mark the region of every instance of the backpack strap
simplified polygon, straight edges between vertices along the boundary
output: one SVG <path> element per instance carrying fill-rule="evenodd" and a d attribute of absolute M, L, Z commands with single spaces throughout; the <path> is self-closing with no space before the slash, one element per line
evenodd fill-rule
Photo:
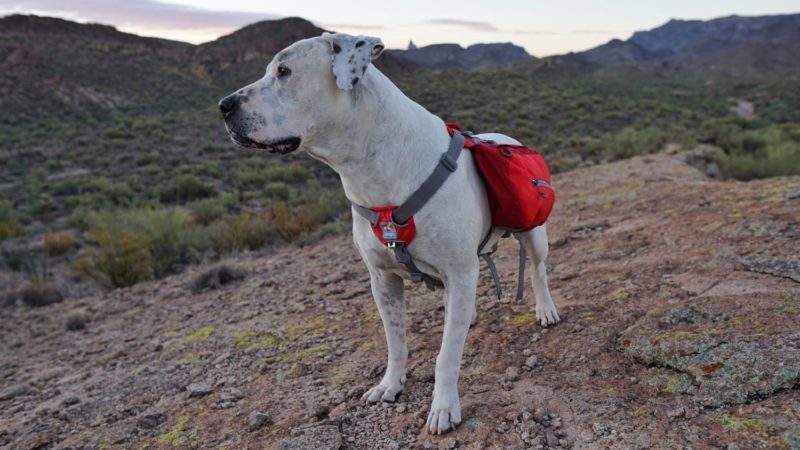
<path fill-rule="evenodd" d="M 455 133 L 451 138 L 447 152 L 443 153 L 440 158 L 439 162 L 433 172 L 409 198 L 392 213 L 393 219 L 397 224 L 404 224 L 430 200 L 450 175 L 457 170 L 458 166 L 457 161 L 464 146 L 465 140 L 464 136 L 459 133 Z"/>

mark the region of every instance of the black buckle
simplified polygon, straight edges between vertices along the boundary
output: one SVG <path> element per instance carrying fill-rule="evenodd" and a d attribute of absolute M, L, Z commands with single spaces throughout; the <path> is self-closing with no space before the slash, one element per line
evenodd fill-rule
<path fill-rule="evenodd" d="M 395 242 L 395 247 L 389 247 L 394 249 L 395 253 L 396 260 L 400 263 L 405 265 L 411 263 L 411 256 L 406 247 L 404 243 L 400 242 Z"/>
<path fill-rule="evenodd" d="M 455 172 L 458 166 L 457 161 L 451 157 L 449 153 L 443 153 L 440 159 L 440 162 L 445 168 L 451 172 Z"/>

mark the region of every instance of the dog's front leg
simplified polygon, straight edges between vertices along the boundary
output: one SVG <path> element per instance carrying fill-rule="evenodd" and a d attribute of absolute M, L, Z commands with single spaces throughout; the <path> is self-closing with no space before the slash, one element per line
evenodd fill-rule
<path fill-rule="evenodd" d="M 406 377 L 406 365 L 408 353 L 405 330 L 405 309 L 402 278 L 389 272 L 376 269 L 371 271 L 371 289 L 383 323 L 388 349 L 388 358 L 387 367 L 382 381 L 364 394 L 363 398 L 371 402 L 383 401 L 394 402 L 398 393 L 402 390 Z"/>
<path fill-rule="evenodd" d="M 474 313 L 477 282 L 479 266 L 476 257 L 474 266 L 465 270 L 455 271 L 446 277 L 445 310 L 445 323 L 441 348 L 436 363 L 434 393 L 430 412 L 428 416 L 427 426 L 430 433 L 440 434 L 456 427 L 461 421 L 461 413 L 458 389 L 458 383 L 461 360 L 466 339 Z"/>

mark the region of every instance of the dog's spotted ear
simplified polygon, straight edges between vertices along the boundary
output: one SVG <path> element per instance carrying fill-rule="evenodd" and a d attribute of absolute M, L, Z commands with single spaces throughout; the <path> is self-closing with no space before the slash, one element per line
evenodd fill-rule
<path fill-rule="evenodd" d="M 329 43 L 332 54 L 332 67 L 337 86 L 341 89 L 346 90 L 353 89 L 364 76 L 369 64 L 378 57 L 384 51 L 384 45 L 379 38 L 366 36 L 357 36 L 335 33 L 323 33 L 322 38 Z"/>

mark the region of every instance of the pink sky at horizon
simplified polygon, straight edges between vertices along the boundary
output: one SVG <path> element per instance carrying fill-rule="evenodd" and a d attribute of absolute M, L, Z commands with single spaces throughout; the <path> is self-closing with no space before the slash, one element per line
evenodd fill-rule
<path fill-rule="evenodd" d="M 759 15 L 789 13 L 800 9 L 795 0 L 763 0 L 759 1 L 709 0 L 702 2 L 687 0 L 674 0 L 667 5 L 648 4 L 632 0 L 617 0 L 598 7 L 595 0 L 570 0 L 556 4 L 534 0 L 500 0 L 490 3 L 473 0 L 445 0 L 435 3 L 418 0 L 407 1 L 402 4 L 377 4 L 360 1 L 344 5 L 318 0 L 290 3 L 243 0 L 88 0 L 0 0 L 0 15 L 17 13 L 53 16 L 81 22 L 92 22 L 113 25 L 122 31 L 195 43 L 208 42 L 253 22 L 292 16 L 306 18 L 322 28 L 343 32 L 379 36 L 391 48 L 405 48 L 411 39 L 420 46 L 436 43 L 457 43 L 464 46 L 481 42 L 511 42 L 524 47 L 532 55 L 543 56 L 584 50 L 604 43 L 614 38 L 627 39 L 635 31 L 654 28 L 673 18 L 694 19 L 708 19 L 730 15 Z"/>

